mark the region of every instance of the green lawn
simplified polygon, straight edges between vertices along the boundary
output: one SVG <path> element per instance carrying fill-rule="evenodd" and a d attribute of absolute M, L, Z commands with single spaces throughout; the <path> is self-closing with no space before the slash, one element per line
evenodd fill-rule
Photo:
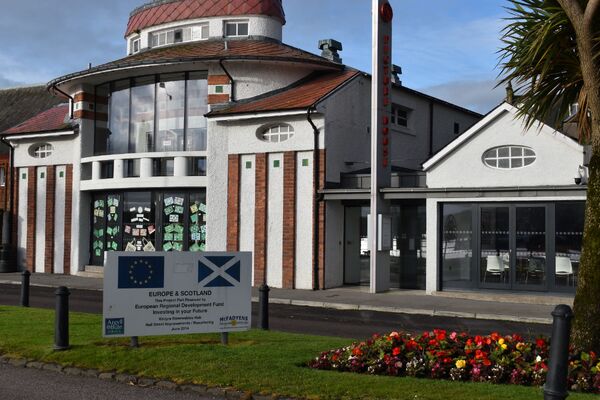
<path fill-rule="evenodd" d="M 230 334 L 230 347 L 221 346 L 219 334 L 140 338 L 142 348 L 130 349 L 126 339 L 102 339 L 101 334 L 101 315 L 71 313 L 70 338 L 73 349 L 63 352 L 52 352 L 54 312 L 47 310 L 0 306 L 0 353 L 79 367 L 133 374 L 212 386 L 233 387 L 244 391 L 259 392 L 318 399 L 539 399 L 543 397 L 540 389 L 534 388 L 388 377 L 384 377 L 311 370 L 302 365 L 321 351 L 349 344 L 347 339 L 258 331 Z M 599 399 L 593 395 L 571 394 L 570 399 Z"/>

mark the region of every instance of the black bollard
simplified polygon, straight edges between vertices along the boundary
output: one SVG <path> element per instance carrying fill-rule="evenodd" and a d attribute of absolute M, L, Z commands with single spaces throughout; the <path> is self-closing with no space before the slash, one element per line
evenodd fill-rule
<path fill-rule="evenodd" d="M 139 338 L 136 336 L 132 336 L 130 342 L 130 347 L 133 348 L 139 348 Z"/>
<path fill-rule="evenodd" d="M 69 343 L 69 298 L 70 293 L 67 287 L 60 287 L 55 291 L 56 299 L 55 322 L 55 340 L 54 351 L 62 351 L 70 348 Z"/>
<path fill-rule="evenodd" d="M 262 330 L 269 330 L 269 310 L 268 312 L 269 294 L 270 288 L 266 284 L 262 284 L 259 289 L 259 325 Z"/>
<path fill-rule="evenodd" d="M 31 273 L 26 270 L 22 272 L 21 296 L 20 302 L 21 306 L 25 307 L 29 307 L 29 303 L 30 281 L 30 277 Z"/>
<path fill-rule="evenodd" d="M 553 319 L 552 338 L 551 338 L 549 362 L 547 378 L 544 388 L 544 400 L 564 400 L 568 395 L 567 385 L 569 348 L 570 339 L 571 321 L 573 317 L 573 310 L 567 305 L 558 305 L 552 313 Z"/>
<path fill-rule="evenodd" d="M 229 339 L 228 332 L 222 332 L 221 335 L 221 344 L 227 346 L 229 342 Z"/>

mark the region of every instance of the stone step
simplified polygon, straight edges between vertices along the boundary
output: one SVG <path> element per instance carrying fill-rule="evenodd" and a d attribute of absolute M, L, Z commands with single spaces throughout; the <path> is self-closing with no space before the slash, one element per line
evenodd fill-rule
<path fill-rule="evenodd" d="M 103 278 L 104 272 L 104 268 L 99 266 L 95 266 L 87 265 L 84 267 L 84 271 L 78 271 L 76 274 L 77 276 L 95 278 Z"/>

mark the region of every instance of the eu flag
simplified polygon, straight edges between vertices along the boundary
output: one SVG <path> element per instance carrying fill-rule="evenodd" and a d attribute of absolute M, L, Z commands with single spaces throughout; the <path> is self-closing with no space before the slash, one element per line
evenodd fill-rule
<path fill-rule="evenodd" d="M 164 257 L 128 257 L 119 257 L 118 266 L 118 289 L 147 288 L 164 288 Z"/>

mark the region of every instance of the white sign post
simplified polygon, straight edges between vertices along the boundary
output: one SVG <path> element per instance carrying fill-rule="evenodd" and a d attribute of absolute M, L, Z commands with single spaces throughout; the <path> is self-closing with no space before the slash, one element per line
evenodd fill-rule
<path fill-rule="evenodd" d="M 251 326 L 251 253 L 138 252 L 109 252 L 106 257 L 104 276 L 103 315 L 103 337 L 130 337 L 160 335 L 240 331 L 249 330 Z"/>

